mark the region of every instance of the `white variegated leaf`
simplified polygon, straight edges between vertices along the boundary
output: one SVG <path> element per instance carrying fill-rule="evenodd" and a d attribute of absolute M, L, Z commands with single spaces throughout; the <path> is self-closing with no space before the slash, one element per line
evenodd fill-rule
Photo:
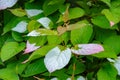
<path fill-rule="evenodd" d="M 57 80 L 59 79 L 55 77 L 51 79 L 49 80 Z"/>
<path fill-rule="evenodd" d="M 109 62 L 113 62 L 114 66 L 117 70 L 118 72 L 119 77 L 120 75 L 120 55 L 118 58 L 114 60 L 115 59 L 107 58 Z"/>
<path fill-rule="evenodd" d="M 70 60 L 71 56 L 71 51 L 68 47 L 66 50 L 62 51 L 58 48 L 60 47 L 57 47 L 53 48 L 53 49 L 49 51 L 45 57 L 44 62 L 46 67 L 50 73 L 55 71 L 61 69 L 67 65 Z"/>
<path fill-rule="evenodd" d="M 50 26 L 51 20 L 50 19 L 46 17 L 43 17 L 37 20 L 41 25 L 42 23 L 43 27 L 47 28 L 45 29 L 50 29 L 49 24 Z"/>
<path fill-rule="evenodd" d="M 29 17 L 29 18 L 37 15 L 43 13 L 43 10 L 37 9 L 26 9 L 27 16 Z"/>
<path fill-rule="evenodd" d="M 58 35 L 57 31 L 52 30 L 48 29 L 37 29 L 39 30 L 34 30 L 30 32 L 27 36 L 40 36 L 53 35 Z"/>
<path fill-rule="evenodd" d="M 34 30 L 27 35 L 28 36 L 39 36 L 41 34 L 35 30 Z"/>
<path fill-rule="evenodd" d="M 98 44 L 79 44 L 78 47 L 77 51 L 76 49 L 71 49 L 71 50 L 74 54 L 81 55 L 89 55 L 101 52 L 102 51 L 104 51 L 104 47 L 103 49 L 102 45 Z"/>
<path fill-rule="evenodd" d="M 12 7 L 14 5 L 15 5 L 18 0 L 0 0 L 0 10 L 1 10 Z"/>
<path fill-rule="evenodd" d="M 21 33 L 25 32 L 27 29 L 27 25 L 29 24 L 25 21 L 23 21 L 19 22 L 14 28 L 11 29 L 14 31 Z"/>
<path fill-rule="evenodd" d="M 82 76 L 80 76 L 76 79 L 79 80 L 85 80 L 87 79 Z"/>

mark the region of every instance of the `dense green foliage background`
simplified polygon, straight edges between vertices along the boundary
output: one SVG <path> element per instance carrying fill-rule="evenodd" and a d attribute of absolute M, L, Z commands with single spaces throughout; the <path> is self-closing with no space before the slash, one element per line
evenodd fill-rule
<path fill-rule="evenodd" d="M 59 80 L 70 80 L 68 79 L 75 80 L 120 80 L 120 37 L 120 0 L 19 0 L 13 7 L 6 9 L 0 11 L 0 79 L 7 80 L 37 80 L 35 79 L 42 80 L 55 80 L 51 78 L 56 78 Z M 55 47 L 58 46 L 60 50 L 64 50 L 67 48 L 73 49 L 77 49 L 79 47 L 75 47 L 79 44 L 94 44 L 92 43 L 101 44 L 105 50 L 96 54 L 86 55 L 77 55 L 73 53 L 70 58 L 69 63 L 65 65 L 63 69 L 57 69 L 50 73 L 46 67 L 46 64 L 44 63 L 44 59 L 47 53 Z M 28 40 L 30 45 L 28 47 L 27 45 Z M 89 48 L 85 50 L 89 52 Z M 34 49 L 37 45 L 38 48 Z M 28 48 L 28 51 L 25 49 Z"/>

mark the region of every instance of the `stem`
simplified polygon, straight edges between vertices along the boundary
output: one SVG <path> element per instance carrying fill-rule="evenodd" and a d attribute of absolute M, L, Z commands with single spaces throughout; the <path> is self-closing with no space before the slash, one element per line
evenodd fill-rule
<path fill-rule="evenodd" d="M 73 67 L 73 71 L 72 75 L 71 80 L 74 80 L 75 68 L 76 66 L 74 62 Z"/>

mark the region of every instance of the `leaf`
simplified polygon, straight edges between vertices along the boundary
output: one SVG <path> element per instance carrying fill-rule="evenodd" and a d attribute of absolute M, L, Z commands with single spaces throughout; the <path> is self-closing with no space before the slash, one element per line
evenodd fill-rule
<path fill-rule="evenodd" d="M 15 27 L 15 31 L 20 32 L 24 32 L 26 29 L 27 21 L 26 23 L 27 19 L 26 17 L 20 17 L 18 18 L 14 17 L 11 19 L 10 20 L 5 26 L 3 29 L 3 34 L 4 34 L 11 30 L 12 29 L 14 29 L 15 26 L 16 28 Z M 18 31 L 18 27 L 20 30 L 21 31 Z M 16 25 L 17 25 L 18 26 L 16 26 Z M 13 31 L 14 31 L 14 30 L 13 30 Z"/>
<path fill-rule="evenodd" d="M 85 71 L 85 65 L 82 63 L 78 61 L 75 63 L 75 68 L 74 75 L 80 74 L 81 73 Z M 71 75 L 72 75 L 73 71 L 72 72 L 73 67 L 73 63 L 72 66 L 71 64 L 67 70 L 67 73 Z"/>
<path fill-rule="evenodd" d="M 102 12 L 102 14 L 104 14 L 108 20 L 114 22 L 114 23 L 118 23 L 119 20 L 117 16 L 114 15 L 117 15 L 112 12 L 110 11 L 112 10 L 107 9 L 103 9 Z"/>
<path fill-rule="evenodd" d="M 57 31 L 46 29 L 37 29 L 39 30 L 34 30 L 27 35 L 28 36 L 40 36 L 53 35 L 57 35 Z"/>
<path fill-rule="evenodd" d="M 23 38 L 21 34 L 17 32 L 14 32 L 13 30 L 12 34 L 12 38 L 13 36 L 14 40 L 19 41 L 17 42 L 23 41 Z"/>
<path fill-rule="evenodd" d="M 50 29 L 50 26 L 53 25 L 52 21 L 47 17 L 43 17 L 37 20 L 42 26 L 43 24 L 43 27 L 47 28 L 45 29 Z"/>
<path fill-rule="evenodd" d="M 97 73 L 97 76 L 98 80 L 103 80 L 104 77 L 104 80 L 116 80 L 117 72 L 117 71 L 114 67 L 114 66 L 109 63 L 105 63 L 100 69 Z"/>
<path fill-rule="evenodd" d="M 96 54 L 91 55 L 99 58 L 117 58 L 117 56 L 115 52 L 111 47 L 104 45 L 103 44 L 104 49 L 105 50 Z"/>
<path fill-rule="evenodd" d="M 1 49 L 5 42 L 8 38 L 10 35 L 11 34 L 6 34 L 2 36 L 0 36 L 0 49 Z"/>
<path fill-rule="evenodd" d="M 40 25 L 40 23 L 34 20 L 31 20 L 28 24 L 27 28 L 29 32 L 30 32 L 34 30 L 39 29 Z"/>
<path fill-rule="evenodd" d="M 12 30 L 20 33 L 23 33 L 27 30 L 27 26 L 29 24 L 25 21 L 21 21 L 13 28 L 12 29 Z"/>
<path fill-rule="evenodd" d="M 118 34 L 117 33 L 115 30 L 111 30 L 107 29 L 108 30 L 100 28 L 96 27 L 97 28 L 94 28 L 95 35 L 95 39 L 99 41 L 104 42 L 104 40 L 105 40 L 110 37 Z"/>
<path fill-rule="evenodd" d="M 58 25 L 57 30 L 59 34 L 60 35 L 61 35 L 67 31 L 67 28 L 65 27 L 59 26 Z"/>
<path fill-rule="evenodd" d="M 25 16 L 26 14 L 25 10 L 24 10 L 21 8 L 18 8 L 14 9 L 9 9 L 10 12 L 16 16 L 21 17 Z"/>
<path fill-rule="evenodd" d="M 23 55 L 19 56 L 19 61 L 18 59 L 16 63 L 17 63 L 15 66 L 15 70 L 16 74 L 20 74 L 18 75 L 22 76 L 22 74 L 28 65 L 29 63 L 22 64 L 23 61 L 28 58 L 29 55 Z M 14 64 L 14 61 L 13 62 Z"/>
<path fill-rule="evenodd" d="M 39 48 L 40 48 L 40 46 L 36 46 L 36 43 L 31 44 L 28 40 L 26 44 L 26 50 L 25 48 L 24 54 L 26 54 L 31 52 Z"/>
<path fill-rule="evenodd" d="M 82 21 L 77 23 L 74 25 L 75 24 L 70 25 L 72 26 L 67 29 L 72 30 L 71 33 L 71 41 L 73 45 L 78 44 L 84 43 L 88 43 L 91 37 L 93 30 L 89 23 L 86 21 Z"/>
<path fill-rule="evenodd" d="M 111 28 L 110 27 L 110 26 L 109 22 L 105 16 L 97 16 L 93 18 L 92 21 L 93 24 L 105 29 Z"/>
<path fill-rule="evenodd" d="M 54 35 L 49 35 L 51 36 L 47 36 L 48 42 L 49 45 L 56 44 L 56 45 L 61 43 L 62 41 L 61 37 Z"/>
<path fill-rule="evenodd" d="M 44 64 L 44 60 L 42 59 L 38 59 L 40 60 L 37 60 L 34 62 L 28 65 L 28 66 L 25 70 L 25 74 L 23 74 L 24 77 L 28 77 L 31 76 L 42 73 L 46 71 L 47 71 L 47 70 Z"/>
<path fill-rule="evenodd" d="M 0 10 L 1 10 L 12 7 L 13 6 L 16 4 L 18 0 L 0 0 Z"/>
<path fill-rule="evenodd" d="M 55 71 L 56 70 L 57 70 L 61 69 L 67 65 L 71 57 L 71 50 L 68 48 L 62 51 L 58 48 L 60 47 L 57 47 L 53 48 L 53 49 L 49 51 L 45 57 L 44 62 L 46 67 L 50 73 Z"/>
<path fill-rule="evenodd" d="M 36 37 L 31 37 L 27 40 L 31 43 L 36 43 L 36 46 L 43 46 L 47 41 L 47 36 L 38 36 Z"/>
<path fill-rule="evenodd" d="M 60 36 L 62 37 L 62 38 L 65 44 L 66 46 L 67 44 L 70 39 L 70 32 L 66 32 Z"/>
<path fill-rule="evenodd" d="M 56 0 L 58 1 L 54 0 L 46 0 L 43 5 L 44 14 L 47 16 L 53 13 L 58 9 L 59 9 L 59 7 L 66 1 L 64 0 Z"/>
<path fill-rule="evenodd" d="M 39 9 L 28 9 L 24 10 L 26 11 L 28 18 L 30 18 L 39 14 L 43 13 L 43 10 Z"/>
<path fill-rule="evenodd" d="M 19 76 L 12 70 L 7 68 L 3 69 L 0 69 L 0 79 L 7 80 L 19 80 Z"/>
<path fill-rule="evenodd" d="M 112 1 L 110 0 L 100 0 L 105 3 L 110 7 L 111 6 L 110 2 Z"/>
<path fill-rule="evenodd" d="M 66 79 L 65 80 L 67 80 L 67 78 L 70 76 L 66 74 L 66 69 L 64 68 L 65 69 L 58 70 L 52 73 L 51 76 L 57 77 L 58 79 L 62 80 Z M 44 75 L 42 76 L 47 76 L 51 73 L 47 72 L 42 74 Z"/>
<path fill-rule="evenodd" d="M 86 80 L 86 78 L 82 76 L 80 76 L 76 79 L 79 80 Z"/>
<path fill-rule="evenodd" d="M 120 52 L 120 36 L 114 35 L 110 37 L 105 40 L 104 40 L 103 44 L 108 46 L 114 50 L 116 54 L 119 54 Z M 113 42 L 114 42 L 114 43 L 113 44 Z"/>
<path fill-rule="evenodd" d="M 114 60 L 110 58 L 107 58 L 109 62 L 112 62 L 114 66 L 117 70 L 118 71 L 118 75 L 120 75 L 120 56 L 118 56 L 116 60 L 115 58 Z"/>
<path fill-rule="evenodd" d="M 75 54 L 80 55 L 89 55 L 101 52 L 102 51 L 104 51 L 104 47 L 103 49 L 102 45 L 98 44 L 78 44 L 78 49 L 77 50 L 73 49 L 70 50 Z"/>
<path fill-rule="evenodd" d="M 56 46 L 54 45 L 48 45 L 44 46 L 32 53 L 32 55 L 30 55 L 30 57 L 24 62 L 23 63 L 37 59 L 46 55 L 48 51 L 54 47 Z"/>
<path fill-rule="evenodd" d="M 76 8 L 70 8 L 69 13 L 69 18 L 70 20 L 73 19 L 81 17 L 85 14 L 85 11 L 82 9 L 78 7 L 74 7 Z"/>
<path fill-rule="evenodd" d="M 17 54 L 25 48 L 25 44 L 23 43 L 18 44 L 17 42 L 8 42 L 4 44 L 1 50 L 1 58 L 3 62 L 9 59 Z"/>

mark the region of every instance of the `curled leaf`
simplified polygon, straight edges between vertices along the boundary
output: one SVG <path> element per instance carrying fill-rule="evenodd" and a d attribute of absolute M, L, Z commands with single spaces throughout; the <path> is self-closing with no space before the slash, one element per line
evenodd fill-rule
<path fill-rule="evenodd" d="M 30 44 L 28 40 L 27 43 L 27 45 L 25 50 L 24 53 L 24 54 L 29 53 L 39 48 L 41 47 L 39 46 L 34 46 L 37 44 L 33 43 L 35 44 Z"/>
<path fill-rule="evenodd" d="M 102 45 L 98 44 L 80 44 L 79 43 L 78 48 L 77 50 L 73 49 L 70 50 L 75 54 L 80 55 L 89 55 L 101 52 L 102 51 L 104 51 L 104 47 L 103 49 Z"/>
<path fill-rule="evenodd" d="M 8 8 L 9 8 L 15 5 L 18 0 L 0 0 L 0 10 L 2 10 Z"/>
<path fill-rule="evenodd" d="M 71 57 L 71 51 L 68 47 L 66 50 L 61 51 L 59 48 L 60 47 L 56 47 L 54 48 L 47 53 L 47 55 L 46 55 L 44 60 L 46 68 L 47 68 L 50 73 L 56 71 L 54 70 L 58 70 L 61 69 L 67 65 Z"/>

